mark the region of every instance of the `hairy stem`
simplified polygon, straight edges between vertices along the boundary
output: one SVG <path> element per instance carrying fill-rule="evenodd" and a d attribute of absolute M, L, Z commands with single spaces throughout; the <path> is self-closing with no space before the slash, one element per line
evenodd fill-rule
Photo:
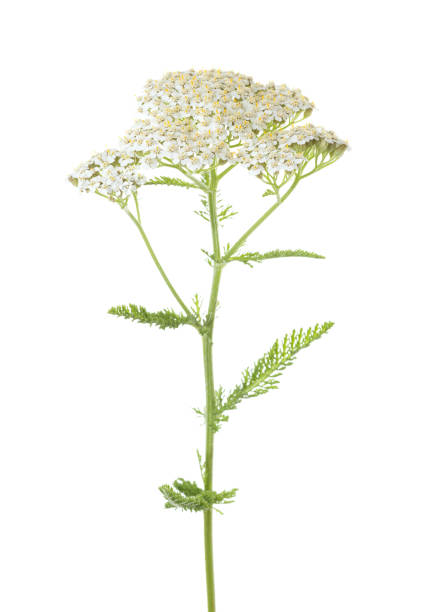
<path fill-rule="evenodd" d="M 211 491 L 213 487 L 214 434 L 215 433 L 214 422 L 215 398 L 213 367 L 213 333 L 219 287 L 222 269 L 222 265 L 215 263 L 213 270 L 213 277 L 206 323 L 206 331 L 203 335 L 203 350 L 206 396 L 206 439 L 204 487 L 206 491 Z M 215 612 L 215 592 L 213 546 L 213 531 L 212 526 L 213 510 L 204 511 L 204 539 L 208 608 L 208 612 Z M 218 223 L 216 211 L 216 198 L 217 182 L 216 169 L 211 169 L 210 186 L 208 197 L 214 256 L 217 262 L 220 258 L 220 248 L 218 230 Z"/>
<path fill-rule="evenodd" d="M 194 319 L 195 318 L 191 311 L 186 305 L 177 292 L 168 278 L 165 272 L 157 258 L 155 253 L 144 231 L 140 222 L 129 210 L 125 209 L 126 214 L 130 217 L 138 229 L 156 266 L 161 275 L 168 287 L 172 294 L 183 310 L 188 316 Z"/>

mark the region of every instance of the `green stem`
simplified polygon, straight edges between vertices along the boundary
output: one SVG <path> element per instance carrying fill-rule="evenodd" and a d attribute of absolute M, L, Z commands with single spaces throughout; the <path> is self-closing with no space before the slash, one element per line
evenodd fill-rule
<path fill-rule="evenodd" d="M 235 164 L 228 166 L 225 170 L 218 175 L 217 179 L 219 180 L 229 172 L 235 167 Z"/>
<path fill-rule="evenodd" d="M 135 216 L 127 209 L 125 209 L 126 214 L 130 217 L 138 229 L 156 266 L 161 275 L 168 287 L 172 294 L 183 310 L 187 315 L 193 319 L 195 319 L 193 314 L 182 300 L 170 281 L 167 276 L 164 270 L 159 262 L 153 249 L 143 229 L 141 224 Z"/>
<path fill-rule="evenodd" d="M 337 158 L 327 161 L 328 162 L 323 162 L 315 167 L 314 169 L 305 174 L 302 174 L 301 179 L 305 178 L 315 173 L 316 172 L 321 170 L 328 166 L 333 164 L 339 158 Z"/>
<path fill-rule="evenodd" d="M 133 197 L 135 202 L 136 208 L 137 219 L 140 225 L 141 225 L 141 219 L 139 205 L 138 197 L 136 192 L 133 192 Z"/>
<path fill-rule="evenodd" d="M 213 470 L 215 425 L 214 421 L 215 397 L 213 366 L 213 333 L 220 280 L 223 266 L 216 262 L 213 269 L 213 277 L 207 316 L 206 321 L 206 331 L 203 335 L 203 350 L 206 396 L 206 436 L 205 469 L 204 487 L 206 491 L 213 491 Z M 207 590 L 208 612 L 215 612 L 215 592 L 213 546 L 213 510 L 204 511 L 204 538 L 205 560 Z M 214 256 L 217 262 L 220 258 L 220 248 L 216 207 L 216 199 L 217 181 L 216 170 L 212 168 L 210 178 L 210 186 L 208 197 Z"/>
<path fill-rule="evenodd" d="M 206 442 L 205 465 L 205 490 L 212 490 L 213 486 L 213 466 L 214 444 L 214 432 L 210 425 L 210 415 L 213 410 L 214 400 L 214 392 L 212 394 L 212 387 L 214 391 L 212 353 L 212 339 L 207 335 L 203 335 L 203 349 L 204 365 L 206 388 Z M 215 612 L 215 589 L 214 572 L 213 549 L 213 526 L 212 522 L 213 516 L 212 509 L 204 511 L 204 542 L 208 611 Z"/>
<path fill-rule="evenodd" d="M 297 174 L 293 182 L 287 192 L 281 197 L 277 191 L 277 198 L 275 204 L 270 207 L 239 239 L 228 251 L 225 255 L 227 259 L 235 253 L 244 243 L 251 234 L 274 212 L 290 194 L 294 189 L 298 183 L 302 175 Z"/>

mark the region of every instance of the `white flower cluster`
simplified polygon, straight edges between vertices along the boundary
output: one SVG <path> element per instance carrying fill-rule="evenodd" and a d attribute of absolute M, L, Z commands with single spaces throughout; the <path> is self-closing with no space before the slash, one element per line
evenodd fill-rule
<path fill-rule="evenodd" d="M 295 172 L 304 162 L 320 155 L 341 155 L 348 145 L 332 132 L 310 125 L 298 126 L 297 122 L 309 117 L 314 105 L 298 90 L 291 90 L 285 85 L 277 86 L 273 83 L 263 85 L 242 74 L 217 70 L 191 71 L 168 73 L 160 80 L 148 80 L 143 95 L 138 98 L 140 110 L 144 115 L 126 134 L 122 141 L 122 150 L 106 150 L 80 166 L 69 179 L 83 191 L 97 191 L 110 197 L 124 200 L 145 181 L 139 169 L 139 165 L 155 168 L 161 165 L 180 165 L 193 173 L 211 167 L 215 161 L 242 165 L 255 175 Z"/>
<path fill-rule="evenodd" d="M 89 192 L 98 192 L 111 198 L 124 200 L 134 192 L 140 186 L 145 183 L 145 178 L 140 171 L 137 164 L 138 160 L 136 156 L 126 151 L 122 151 L 115 149 L 108 149 L 91 157 L 88 161 L 83 163 L 69 176 L 69 180 L 82 191 Z"/>
<path fill-rule="evenodd" d="M 158 123 L 163 122 L 169 117 L 173 119 L 191 118 L 198 124 L 202 124 L 204 131 L 213 121 L 222 126 L 235 137 L 248 137 L 252 131 L 261 130 L 273 122 L 284 123 L 313 109 L 313 104 L 298 90 L 290 90 L 286 85 L 276 86 L 273 82 L 266 85 L 254 82 L 251 77 L 232 72 L 223 72 L 219 70 L 191 71 L 168 73 L 160 81 L 149 80 L 146 85 L 144 94 L 138 98 L 141 112 L 145 112 Z"/>
<path fill-rule="evenodd" d="M 286 144 L 297 144 L 301 145 L 309 143 L 311 141 L 319 141 L 331 145 L 340 145 L 347 146 L 347 142 L 339 139 L 333 131 L 328 131 L 323 128 L 314 126 L 310 124 L 292 127 L 289 131 L 286 132 Z"/>
<path fill-rule="evenodd" d="M 254 174 L 259 175 L 265 171 L 272 175 L 282 172 L 290 173 L 296 171 L 299 166 L 309 158 L 311 144 L 318 144 L 320 154 L 327 154 L 339 147 L 344 150 L 347 146 L 347 142 L 341 140 L 332 132 L 309 124 L 304 126 L 294 126 L 288 129 L 279 129 L 256 136 L 237 150 L 235 157 L 236 161 L 245 166 Z M 313 154 L 318 153 L 314 150 Z"/>
<path fill-rule="evenodd" d="M 252 174 L 259 175 L 266 172 L 272 175 L 276 175 L 280 172 L 292 173 L 306 160 L 301 153 L 296 151 L 284 142 L 286 136 L 286 132 L 274 131 L 252 139 L 236 150 L 234 154 L 236 162 L 246 167 Z"/>
<path fill-rule="evenodd" d="M 183 165 L 193 171 L 211 166 L 216 157 L 222 161 L 238 161 L 238 156 L 234 155 L 235 147 L 252 142 L 265 130 L 294 121 L 309 115 L 314 105 L 298 90 L 291 90 L 285 85 L 277 86 L 272 83 L 265 85 L 255 82 L 249 77 L 232 72 L 191 70 L 187 72 L 168 73 L 159 81 L 149 80 L 143 95 L 139 97 L 139 110 L 145 114 L 145 118 L 134 125 L 123 140 L 127 150 L 144 154 L 144 164 L 154 167 L 164 158 Z"/>
<path fill-rule="evenodd" d="M 160 162 L 167 161 L 184 166 L 193 172 L 201 169 L 210 167 L 214 162 L 216 157 L 223 162 L 232 159 L 232 153 L 229 145 L 226 140 L 227 135 L 223 127 L 218 125 L 209 125 L 206 131 L 191 118 L 179 119 L 166 118 L 160 125 L 156 125 L 148 119 L 137 121 L 132 129 L 128 131 L 123 141 L 128 151 L 143 154 L 143 163 L 150 168 L 156 168 Z"/>

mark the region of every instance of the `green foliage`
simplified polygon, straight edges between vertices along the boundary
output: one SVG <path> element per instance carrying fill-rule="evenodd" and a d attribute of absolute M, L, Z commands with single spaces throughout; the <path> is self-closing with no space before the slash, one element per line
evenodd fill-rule
<path fill-rule="evenodd" d="M 206 491 L 198 486 L 195 482 L 187 481 L 181 478 L 174 481 L 173 486 L 167 485 L 162 485 L 159 489 L 166 501 L 165 508 L 175 508 L 198 512 L 212 509 L 215 504 L 227 504 L 232 503 L 237 490 L 223 491 L 219 493 L 212 491 Z"/>
<path fill-rule="evenodd" d="M 282 341 L 276 340 L 268 352 L 251 367 L 244 370 L 241 382 L 225 398 L 224 391 L 220 388 L 215 395 L 215 410 L 214 421 L 215 429 L 219 428 L 222 421 L 228 420 L 226 412 L 236 409 L 241 401 L 248 398 L 256 397 L 278 387 L 279 378 L 284 370 L 293 363 L 296 354 L 326 333 L 335 323 L 326 322 L 309 328 L 306 332 L 302 329 L 286 334 Z"/>
<path fill-rule="evenodd" d="M 201 476 L 204 482 L 205 477 L 206 463 L 203 459 L 198 449 L 196 450 L 199 465 Z"/>
<path fill-rule="evenodd" d="M 165 309 L 157 312 L 149 312 L 144 307 L 130 304 L 128 306 L 124 305 L 113 307 L 107 313 L 115 315 L 141 323 L 145 323 L 151 325 L 156 325 L 162 329 L 169 328 L 177 328 L 182 325 L 193 325 L 196 323 L 185 315 L 180 315 L 169 309 Z"/>
<path fill-rule="evenodd" d="M 202 306 L 202 301 L 199 296 L 198 294 L 195 294 L 192 301 L 192 305 L 191 309 L 197 321 L 201 324 L 202 322 L 201 310 Z"/>
<path fill-rule="evenodd" d="M 171 186 L 184 187 L 188 189 L 191 188 L 198 188 L 198 185 L 184 181 L 181 179 L 165 176 L 155 177 L 146 181 L 145 185 L 162 185 Z"/>
<path fill-rule="evenodd" d="M 217 212 L 217 217 L 220 225 L 224 225 L 222 224 L 228 219 L 238 214 L 236 211 L 234 211 L 231 205 L 228 205 L 224 207 L 222 206 L 218 207 Z"/>
<path fill-rule="evenodd" d="M 218 199 L 216 209 L 216 214 L 219 224 L 222 225 L 228 219 L 238 214 L 233 209 L 231 205 L 223 205 L 220 199 Z M 209 203 L 207 198 L 201 198 L 201 209 L 193 211 L 204 220 L 210 223 Z"/>
<path fill-rule="evenodd" d="M 253 252 L 249 252 L 228 258 L 227 261 L 239 261 L 252 267 L 253 263 L 258 263 L 265 260 L 289 257 L 303 257 L 310 258 L 323 259 L 326 257 L 315 253 L 302 250 L 281 250 L 277 249 L 265 253 Z"/>

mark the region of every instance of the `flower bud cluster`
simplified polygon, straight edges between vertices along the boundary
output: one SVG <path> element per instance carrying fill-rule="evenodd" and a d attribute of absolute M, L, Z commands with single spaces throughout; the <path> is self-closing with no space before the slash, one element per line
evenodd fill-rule
<path fill-rule="evenodd" d="M 310 124 L 293 126 L 285 132 L 286 136 L 285 143 L 304 155 L 305 159 L 310 159 L 319 155 L 332 155 L 335 153 L 341 154 L 349 147 L 347 142 L 338 138 L 334 132 Z"/>

